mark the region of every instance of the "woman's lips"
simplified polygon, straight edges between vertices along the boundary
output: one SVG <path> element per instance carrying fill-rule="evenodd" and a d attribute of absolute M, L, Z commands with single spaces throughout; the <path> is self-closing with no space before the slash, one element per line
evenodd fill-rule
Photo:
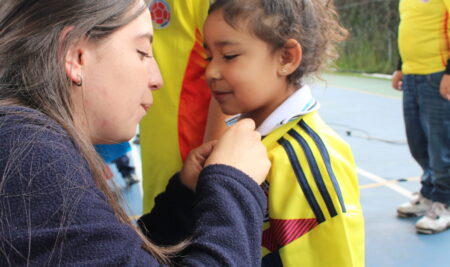
<path fill-rule="evenodd" d="M 146 111 L 144 112 L 147 112 L 151 105 L 149 104 L 141 104 L 142 108 Z"/>

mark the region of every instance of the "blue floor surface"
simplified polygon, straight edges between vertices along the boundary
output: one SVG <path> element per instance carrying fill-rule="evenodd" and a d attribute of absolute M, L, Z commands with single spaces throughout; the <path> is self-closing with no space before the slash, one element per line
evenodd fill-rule
<path fill-rule="evenodd" d="M 401 94 L 391 89 L 389 80 L 326 74 L 327 84 L 319 83 L 313 86 L 313 92 L 321 104 L 320 113 L 323 119 L 343 137 L 352 147 L 358 169 L 358 173 L 361 190 L 361 201 L 365 218 L 366 242 L 366 266 L 371 267 L 386 266 L 406 267 L 423 266 L 450 266 L 450 230 L 436 235 L 416 235 L 415 226 L 416 219 L 403 219 L 397 218 L 395 210 L 398 205 L 407 201 L 410 193 L 416 191 L 420 188 L 418 177 L 421 173 L 421 169 L 411 157 L 406 142 L 403 120 Z M 378 178 L 390 181 L 408 178 L 407 182 L 380 184 Z"/>

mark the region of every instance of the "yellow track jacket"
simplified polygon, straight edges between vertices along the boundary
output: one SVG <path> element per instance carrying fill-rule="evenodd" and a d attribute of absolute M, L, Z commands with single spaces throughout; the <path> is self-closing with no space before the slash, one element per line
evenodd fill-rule
<path fill-rule="evenodd" d="M 263 266 L 284 266 L 339 267 L 364 266 L 364 223 L 359 198 L 359 191 L 355 165 L 350 147 L 330 128 L 325 124 L 316 112 L 311 112 L 296 119 L 280 127 L 273 131 L 263 139 L 273 166 L 263 187 L 268 196 L 268 213 L 263 231 Z"/>

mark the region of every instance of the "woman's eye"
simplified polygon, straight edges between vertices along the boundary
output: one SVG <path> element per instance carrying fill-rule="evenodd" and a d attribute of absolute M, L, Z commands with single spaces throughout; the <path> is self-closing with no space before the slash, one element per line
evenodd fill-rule
<path fill-rule="evenodd" d="M 239 55 L 235 54 L 237 55 L 226 55 L 222 56 L 225 58 L 223 59 L 230 60 L 231 60 L 237 57 Z"/>
<path fill-rule="evenodd" d="M 150 54 L 140 50 L 137 50 L 138 54 L 140 55 L 141 59 L 148 58 L 152 58 L 152 56 Z"/>
<path fill-rule="evenodd" d="M 204 59 L 208 62 L 210 62 L 212 59 L 212 57 L 210 56 L 208 56 Z"/>

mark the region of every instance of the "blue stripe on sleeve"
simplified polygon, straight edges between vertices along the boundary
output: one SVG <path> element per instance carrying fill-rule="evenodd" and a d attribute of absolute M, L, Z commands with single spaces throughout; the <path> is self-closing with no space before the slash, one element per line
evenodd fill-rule
<path fill-rule="evenodd" d="M 298 123 L 299 126 L 314 140 L 318 147 L 324 161 L 331 180 L 333 184 L 341 206 L 342 210 L 342 212 L 346 212 L 346 210 L 341 191 L 339 185 L 332 169 L 330 157 L 325 145 L 322 140 L 317 133 L 312 130 L 304 121 L 305 120 L 300 120 Z"/>
<path fill-rule="evenodd" d="M 331 217 L 337 216 L 337 213 L 332 200 L 328 191 L 326 187 L 325 183 L 321 174 L 317 163 L 315 159 L 311 149 L 305 139 L 298 133 L 295 130 L 291 129 L 288 133 L 296 140 L 303 149 L 305 153 L 307 159 L 314 178 L 323 199 L 327 207 Z"/>
<path fill-rule="evenodd" d="M 301 168 L 298 160 L 294 150 L 291 144 L 285 138 L 280 138 L 278 141 L 279 144 L 283 146 L 287 154 L 297 179 L 304 194 L 306 198 L 314 213 L 318 223 L 325 221 L 323 213 L 319 206 L 309 185 L 306 179 L 306 177 Z"/>

